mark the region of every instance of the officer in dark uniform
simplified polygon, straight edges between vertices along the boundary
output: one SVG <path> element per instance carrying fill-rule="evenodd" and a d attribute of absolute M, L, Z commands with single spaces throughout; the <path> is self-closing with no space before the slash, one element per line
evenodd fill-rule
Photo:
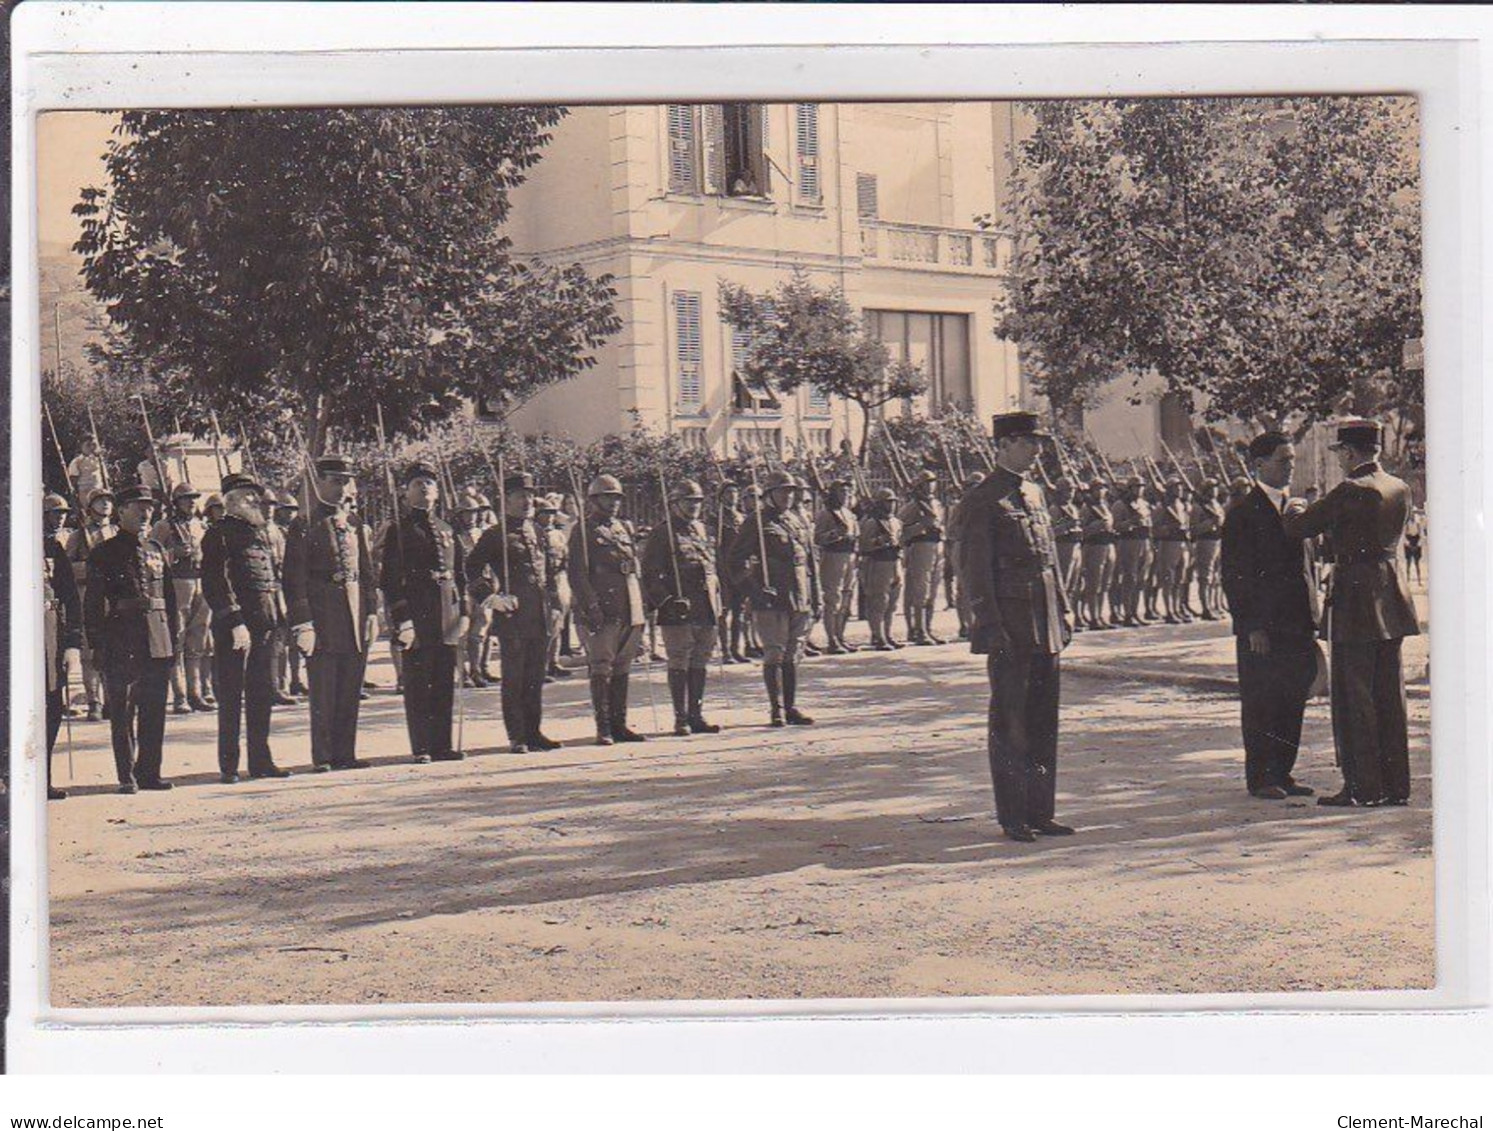
<path fill-rule="evenodd" d="M 263 503 L 269 492 L 250 475 L 232 472 L 221 483 L 226 515 L 203 537 L 201 555 L 202 593 L 212 613 L 214 680 L 218 693 L 218 758 L 222 783 L 231 785 L 239 780 L 241 720 L 246 729 L 248 775 L 254 779 L 290 777 L 290 771 L 276 766 L 268 743 L 275 688 L 276 636 L 286 624 L 286 610 L 279 569 Z"/>
<path fill-rule="evenodd" d="M 1334 446 L 1346 478 L 1311 507 L 1293 499 L 1282 520 L 1286 535 L 1301 540 L 1327 532 L 1336 558 L 1326 604 L 1323 636 L 1331 642 L 1331 701 L 1334 736 L 1345 785 L 1338 794 L 1318 799 L 1318 804 L 1339 807 L 1407 804 L 1411 790 L 1406 707 L 1401 653 L 1403 638 L 1420 634 L 1417 612 L 1398 561 L 1412 502 L 1409 486 L 1380 467 L 1381 430 L 1377 421 L 1354 419 L 1340 423 Z"/>
<path fill-rule="evenodd" d="M 81 602 L 71 563 L 58 536 L 71 508 L 64 497 L 48 493 L 43 502 L 44 531 L 43 580 L 44 626 L 44 649 L 46 684 L 45 716 L 47 744 L 47 788 L 49 801 L 65 799 L 68 793 L 52 785 L 51 757 L 65 710 L 64 695 L 71 672 L 78 665 L 82 642 Z"/>
<path fill-rule="evenodd" d="M 452 748 L 453 713 L 458 649 L 466 633 L 464 556 L 452 527 L 433 513 L 439 490 L 440 473 L 433 464 L 419 460 L 407 468 L 403 477 L 406 513 L 387 525 L 380 538 L 383 549 L 381 583 L 393 638 L 402 657 L 404 705 L 413 758 L 418 763 L 461 760 L 465 754 Z"/>
<path fill-rule="evenodd" d="M 769 474 L 763 489 L 765 499 L 746 519 L 728 558 L 735 583 L 749 596 L 764 652 L 764 680 L 768 694 L 771 726 L 812 725 L 813 719 L 796 708 L 797 667 L 808 632 L 821 611 L 817 569 L 813 553 L 811 531 L 792 514 L 796 497 L 807 485 L 787 471 Z"/>
<path fill-rule="evenodd" d="M 589 664 L 592 701 L 599 745 L 646 740 L 626 725 L 630 667 L 642 642 L 646 620 L 636 547 L 637 539 L 632 525 L 619 516 L 624 494 L 619 479 L 601 474 L 588 485 L 588 515 L 578 521 L 573 531 L 569 560 L 574 615 Z"/>
<path fill-rule="evenodd" d="M 376 597 L 370 548 L 359 523 L 350 515 L 346 503 L 355 471 L 347 458 L 331 454 L 316 460 L 315 498 L 303 525 L 288 532 L 285 565 L 285 591 L 295 646 L 305 655 L 310 697 L 312 761 L 315 772 L 362 768 L 369 764 L 356 758 L 356 739 L 367 643 L 377 632 Z"/>
<path fill-rule="evenodd" d="M 670 493 L 671 516 L 654 527 L 645 543 L 642 559 L 642 585 L 649 608 L 656 611 L 666 650 L 668 679 L 674 711 L 676 735 L 719 732 L 721 728 L 703 719 L 702 708 L 709 663 L 714 649 L 721 603 L 713 543 L 700 517 L 705 497 L 701 485 L 693 480 L 681 480 Z"/>
<path fill-rule="evenodd" d="M 1040 454 L 1043 433 L 1033 412 L 1011 412 L 994 417 L 992 433 L 997 452 L 996 465 L 983 484 L 967 497 L 959 570 L 971 602 L 971 652 L 986 655 L 990 688 L 988 746 L 998 819 L 1008 838 L 1031 842 L 1037 835 L 1070 835 L 1074 830 L 1054 820 L 1059 698 L 1059 654 L 1071 639 L 1067 598 L 1058 570 L 1050 516 L 1041 488 L 1025 476 Z"/>
<path fill-rule="evenodd" d="M 172 628 L 176 620 L 175 597 L 166 550 L 148 533 L 159 503 L 151 488 L 135 484 L 119 491 L 116 497 L 119 531 L 88 554 L 84 620 L 88 643 L 99 658 L 110 714 L 111 735 L 121 793 L 173 788 L 161 778 L 162 750 L 169 679 L 175 652 Z"/>
<path fill-rule="evenodd" d="M 481 535 L 465 565 L 467 582 L 474 604 L 491 610 L 500 646 L 501 696 L 505 728 L 514 753 L 558 748 L 560 744 L 544 735 L 541 730 L 544 680 L 548 653 L 549 625 L 547 589 L 548 541 L 535 522 L 535 481 L 529 472 L 508 474 L 504 480 L 501 518 Z"/>

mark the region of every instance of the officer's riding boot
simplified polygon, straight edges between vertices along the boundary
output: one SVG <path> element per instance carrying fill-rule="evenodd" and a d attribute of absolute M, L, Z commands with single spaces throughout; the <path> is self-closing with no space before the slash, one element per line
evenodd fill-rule
<path fill-rule="evenodd" d="M 667 672 L 668 684 L 674 711 L 674 735 L 679 736 L 687 736 L 692 732 L 689 723 L 689 711 L 686 700 L 688 692 L 688 683 L 689 671 L 670 668 Z"/>
<path fill-rule="evenodd" d="M 593 674 L 590 679 L 591 698 L 597 733 L 597 744 L 603 746 L 612 745 L 614 740 L 611 732 L 610 693 L 610 676 Z"/>
<path fill-rule="evenodd" d="M 624 672 L 612 675 L 609 693 L 611 728 L 612 737 L 618 742 L 646 742 L 645 736 L 630 729 L 627 725 L 629 674 Z"/>
<path fill-rule="evenodd" d="M 738 663 L 748 663 L 748 657 L 744 654 L 742 645 L 743 631 L 742 617 L 739 611 L 733 611 L 730 620 L 730 654 L 733 660 Z"/>
<path fill-rule="evenodd" d="M 782 671 L 780 664 L 764 663 L 763 668 L 764 681 L 767 689 L 770 709 L 770 725 L 776 727 L 785 726 L 781 705 Z"/>
<path fill-rule="evenodd" d="M 782 665 L 782 691 L 784 706 L 784 717 L 788 724 L 801 726 L 812 725 L 814 720 L 796 708 L 796 690 L 797 686 L 796 671 L 796 661 L 785 660 Z"/>
<path fill-rule="evenodd" d="M 720 725 L 707 722 L 702 715 L 703 696 L 707 679 L 707 668 L 703 667 L 691 667 L 687 672 L 688 720 L 689 729 L 694 733 L 718 733 L 722 729 Z"/>

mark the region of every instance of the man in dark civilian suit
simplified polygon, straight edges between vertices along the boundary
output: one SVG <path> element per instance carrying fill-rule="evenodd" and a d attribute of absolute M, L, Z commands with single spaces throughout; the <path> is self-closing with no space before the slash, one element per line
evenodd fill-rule
<path fill-rule="evenodd" d="M 1054 820 L 1059 704 L 1059 656 L 1072 638 L 1066 592 L 1058 572 L 1054 534 L 1043 490 L 1025 476 L 1039 456 L 1044 433 L 1034 412 L 1013 412 L 995 416 L 992 431 L 997 463 L 983 483 L 965 495 L 958 563 L 960 582 L 969 597 L 972 653 L 986 655 L 990 689 L 988 751 L 999 822 L 1008 838 L 1029 843 L 1040 835 L 1071 835 L 1075 830 Z"/>
<path fill-rule="evenodd" d="M 465 586 L 462 549 L 451 526 L 432 513 L 439 492 L 439 471 L 432 463 L 416 462 L 404 472 L 406 511 L 385 529 L 380 587 L 384 594 L 391 630 L 402 657 L 405 710 L 413 760 L 418 763 L 460 760 L 464 754 L 452 749 L 453 714 L 457 651 L 468 627 L 463 613 Z"/>
<path fill-rule="evenodd" d="M 346 507 L 354 474 L 352 463 L 342 456 L 325 456 L 316 461 L 313 504 L 303 526 L 288 532 L 285 563 L 285 590 L 295 646 L 306 656 L 310 701 L 312 758 L 314 771 L 364 768 L 369 764 L 355 757 L 358 719 L 365 664 L 365 644 L 377 631 L 375 589 L 370 548 L 361 526 Z"/>
<path fill-rule="evenodd" d="M 1268 800 L 1310 795 L 1315 791 L 1294 781 L 1292 773 L 1298 754 L 1305 708 L 1316 671 L 1314 596 L 1305 550 L 1300 540 L 1286 536 L 1283 523 L 1296 452 L 1288 436 L 1268 431 L 1252 440 L 1248 452 L 1256 483 L 1225 515 L 1220 553 L 1222 582 L 1233 620 L 1240 691 L 1246 786 L 1253 797 Z"/>
<path fill-rule="evenodd" d="M 1324 635 L 1332 644 L 1332 709 L 1334 736 L 1345 785 L 1338 794 L 1318 799 L 1320 804 L 1339 807 L 1406 804 L 1411 790 L 1407 722 L 1401 652 L 1403 637 L 1420 634 L 1417 614 L 1399 565 L 1401 545 L 1412 502 L 1408 485 L 1379 467 L 1380 427 L 1376 422 L 1356 419 L 1340 423 L 1334 447 L 1346 478 L 1316 505 L 1294 504 L 1284 519 L 1285 534 L 1301 540 L 1328 532 L 1336 560 L 1325 610 Z"/>

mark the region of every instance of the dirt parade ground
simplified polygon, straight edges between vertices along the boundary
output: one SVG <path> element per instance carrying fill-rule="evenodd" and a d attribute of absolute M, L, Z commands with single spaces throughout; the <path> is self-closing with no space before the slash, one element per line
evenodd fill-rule
<path fill-rule="evenodd" d="M 370 770 L 219 785 L 211 714 L 169 719 L 165 766 L 175 792 L 116 796 L 105 724 L 74 722 L 74 797 L 48 806 L 53 901 L 51 996 L 56 1007 L 324 1003 L 421 1003 L 1356 990 L 1429 987 L 1434 983 L 1429 706 L 1423 683 L 1410 694 L 1413 803 L 1405 809 L 1324 810 L 1307 800 L 1255 801 L 1243 789 L 1237 699 L 1209 684 L 1232 677 L 1233 643 L 1222 624 L 1083 634 L 1065 656 L 1057 814 L 1080 835 L 1026 845 L 999 836 L 985 757 L 985 666 L 961 643 L 807 661 L 800 703 L 818 719 L 814 728 L 768 729 L 759 667 L 714 668 L 707 713 L 729 728 L 719 736 L 657 737 L 644 745 L 593 746 L 583 677 L 548 686 L 546 729 L 565 749 L 517 756 L 504 752 L 497 688 L 466 692 L 466 762 L 413 766 L 384 645 L 379 644 L 359 744 Z M 1339 787 L 1325 699 L 1311 704 L 1298 778 L 1324 793 Z M 305 706 L 276 709 L 273 739 L 278 761 L 300 771 L 309 763 Z M 651 701 L 642 669 L 633 696 L 633 725 L 659 736 L 671 722 L 661 665 L 653 664 Z M 1407 676 L 1424 676 L 1425 637 L 1407 641 Z M 65 735 L 57 745 L 57 782 L 69 785 Z"/>

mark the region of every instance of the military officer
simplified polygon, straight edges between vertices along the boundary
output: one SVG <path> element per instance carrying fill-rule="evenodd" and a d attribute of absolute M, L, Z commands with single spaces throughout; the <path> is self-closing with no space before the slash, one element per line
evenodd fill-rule
<path fill-rule="evenodd" d="M 67 543 L 67 552 L 81 600 L 86 599 L 89 557 L 93 549 L 114 536 L 118 529 L 114 519 L 115 496 L 108 488 L 96 487 L 84 496 L 84 518 L 79 527 L 73 531 Z M 98 721 L 104 697 L 100 666 L 96 660 L 89 640 L 86 636 L 80 656 L 81 674 L 89 721 Z"/>
<path fill-rule="evenodd" d="M 1184 485 L 1180 479 L 1174 478 L 1167 481 L 1162 503 L 1154 515 L 1153 530 L 1156 546 L 1157 582 L 1161 595 L 1165 622 L 1170 624 L 1189 623 L 1194 619 L 1187 610 L 1185 591 L 1188 566 L 1190 534 L 1190 514 L 1188 505 L 1183 496 Z"/>
<path fill-rule="evenodd" d="M 285 591 L 294 644 L 305 657 L 310 697 L 312 763 L 315 772 L 364 768 L 370 763 L 356 758 L 356 740 L 367 642 L 377 633 L 376 600 L 370 545 L 346 506 L 355 472 L 352 463 L 341 455 L 326 455 L 315 461 L 314 501 L 302 527 L 292 529 L 286 541 Z"/>
<path fill-rule="evenodd" d="M 712 539 L 700 518 L 705 496 L 699 483 L 686 479 L 676 483 L 669 496 L 669 520 L 657 523 L 646 540 L 642 556 L 642 584 L 646 602 L 656 613 L 665 646 L 668 680 L 675 717 L 674 734 L 717 733 L 722 728 L 703 719 L 702 704 L 722 606 Z"/>
<path fill-rule="evenodd" d="M 859 522 L 851 506 L 852 484 L 848 479 L 840 478 L 829 483 L 827 497 L 815 523 L 814 542 L 819 552 L 824 611 L 823 618 L 829 654 L 842 654 L 858 650 L 845 639 L 845 632 L 853 607 Z"/>
<path fill-rule="evenodd" d="M 284 592 L 264 504 L 268 491 L 250 475 L 230 472 L 221 485 L 226 515 L 204 536 L 201 546 L 201 596 L 211 611 L 216 686 L 221 693 L 218 711 L 218 758 L 221 782 L 232 785 L 239 780 L 241 723 L 246 733 L 248 775 L 254 779 L 289 777 L 291 772 L 276 766 L 268 743 L 274 697 L 275 638 L 287 622 Z"/>
<path fill-rule="evenodd" d="M 153 536 L 166 550 L 172 566 L 172 584 L 176 591 L 177 623 L 172 627 L 178 645 L 176 661 L 171 674 L 173 713 L 180 714 L 209 709 L 201 697 L 201 665 L 203 650 L 200 638 L 206 631 L 207 609 L 201 595 L 202 539 L 206 529 L 195 511 L 200 492 L 187 483 L 180 483 L 172 488 L 169 513 L 155 524 Z"/>
<path fill-rule="evenodd" d="M 1134 627 L 1142 625 L 1142 597 L 1152 554 L 1151 540 L 1153 517 L 1150 505 L 1144 494 L 1144 483 L 1138 476 L 1127 481 L 1121 498 L 1114 503 L 1112 510 L 1115 537 L 1117 585 L 1110 591 L 1119 597 L 1112 612 L 1118 624 Z"/>
<path fill-rule="evenodd" d="M 65 694 L 71 671 L 78 667 L 82 640 L 81 603 L 71 564 L 59 539 L 60 532 L 70 510 L 66 498 L 50 492 L 43 500 L 44 536 L 43 570 L 44 654 L 46 682 L 45 716 L 47 747 L 47 794 L 49 800 L 66 799 L 67 792 L 52 785 L 52 755 L 65 710 Z"/>
<path fill-rule="evenodd" d="M 84 606 L 84 622 L 89 643 L 98 657 L 110 709 L 111 736 L 121 793 L 172 788 L 161 776 L 162 747 L 170 671 L 174 658 L 175 594 L 166 550 L 150 535 L 151 522 L 158 505 L 152 489 L 134 484 L 118 492 L 119 530 L 113 537 L 99 544 L 88 556 L 88 583 Z"/>
<path fill-rule="evenodd" d="M 904 559 L 905 581 L 903 596 L 904 616 L 908 629 L 908 642 L 918 646 L 944 643 L 932 632 L 930 614 L 938 576 L 938 563 L 945 530 L 943 508 L 935 495 L 938 479 L 932 470 L 924 470 L 914 477 L 911 498 L 898 510 Z"/>
<path fill-rule="evenodd" d="M 1110 591 L 1116 558 L 1114 524 L 1105 485 L 1097 479 L 1089 484 L 1081 514 L 1082 560 L 1081 613 L 1088 628 L 1099 630 L 1113 628 L 1113 622 L 1105 613 L 1105 597 Z"/>
<path fill-rule="evenodd" d="M 1009 839 L 1030 843 L 1038 835 L 1070 835 L 1073 829 L 1054 820 L 1059 700 L 1059 655 L 1071 639 L 1067 599 L 1058 572 L 1052 529 L 1042 489 L 1025 477 L 1040 453 L 1043 438 L 1035 412 L 1011 412 L 994 417 L 992 429 L 997 464 L 984 483 L 970 495 L 961 550 L 960 573 L 970 595 L 972 617 L 971 652 L 986 655 L 990 688 L 988 748 L 998 820 Z"/>
<path fill-rule="evenodd" d="M 588 485 L 588 515 L 574 526 L 569 554 L 570 583 L 574 596 L 574 615 L 590 669 L 591 694 L 599 745 L 645 740 L 626 725 L 630 666 L 642 642 L 646 620 L 633 527 L 619 516 L 623 497 L 621 482 L 611 475 L 600 475 Z"/>
<path fill-rule="evenodd" d="M 225 503 L 220 493 L 214 493 L 207 496 L 203 508 L 203 514 L 206 525 L 210 527 L 222 519 L 225 513 Z"/>
<path fill-rule="evenodd" d="M 434 513 L 439 492 L 440 472 L 433 463 L 416 460 L 403 473 L 405 512 L 386 526 L 380 537 L 383 548 L 380 581 L 392 636 L 401 659 L 404 706 L 413 760 L 417 763 L 460 760 L 465 754 L 452 748 L 452 731 L 458 647 L 464 642 L 467 626 L 464 610 L 466 579 L 464 554 L 451 526 Z"/>
<path fill-rule="evenodd" d="M 1292 500 L 1282 523 L 1288 537 L 1303 539 L 1328 533 L 1334 553 L 1333 575 L 1325 609 L 1324 637 L 1331 642 L 1331 702 L 1334 736 L 1345 782 L 1339 793 L 1317 799 L 1322 806 L 1406 805 L 1411 791 L 1405 694 L 1401 655 L 1403 638 L 1420 634 L 1417 612 L 1398 561 L 1412 502 L 1409 485 L 1384 470 L 1379 462 L 1381 426 L 1373 420 L 1351 419 L 1338 424 L 1334 446 L 1345 477 L 1331 492 L 1311 506 Z"/>
<path fill-rule="evenodd" d="M 556 749 L 560 745 L 541 731 L 543 690 L 550 628 L 548 601 L 548 540 L 535 524 L 535 482 L 531 473 L 508 473 L 502 485 L 502 516 L 482 534 L 465 566 L 468 586 L 475 604 L 490 610 L 500 646 L 501 696 L 505 727 L 513 753 Z"/>
<path fill-rule="evenodd" d="M 859 530 L 861 584 L 866 618 L 870 626 L 871 646 L 874 650 L 889 651 L 901 647 L 893 636 L 893 618 L 902 586 L 901 523 L 895 512 L 896 496 L 892 488 L 879 488 L 873 493 Z"/>
<path fill-rule="evenodd" d="M 728 557 L 735 582 L 748 596 L 763 647 L 764 680 L 768 694 L 771 726 L 811 725 L 814 720 L 796 707 L 797 673 L 805 638 L 821 611 L 819 582 L 810 532 L 791 515 L 797 494 L 808 485 L 785 470 L 771 473 L 763 487 L 763 499 L 747 517 Z"/>
<path fill-rule="evenodd" d="M 738 592 L 727 572 L 726 557 L 744 521 L 744 515 L 740 506 L 740 488 L 729 481 L 721 487 L 716 526 L 716 564 L 725 608 L 719 622 L 720 645 L 724 662 L 728 664 L 745 663 L 749 660 L 743 650 L 744 612 L 744 596 Z"/>

